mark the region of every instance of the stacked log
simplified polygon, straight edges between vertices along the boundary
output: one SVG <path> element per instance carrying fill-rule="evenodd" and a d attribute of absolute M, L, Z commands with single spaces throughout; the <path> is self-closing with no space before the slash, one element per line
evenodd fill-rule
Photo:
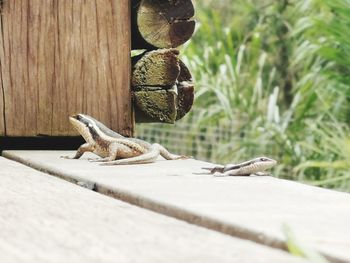
<path fill-rule="evenodd" d="M 195 26 L 195 21 L 191 19 L 194 15 L 194 8 L 191 0 L 133 0 L 132 5 L 132 49 L 145 49 L 146 51 L 140 55 L 132 58 L 133 71 L 132 78 L 133 102 L 134 102 L 136 122 L 158 122 L 173 123 L 186 115 L 190 110 L 193 104 L 194 94 L 194 87 L 192 77 L 190 72 L 186 65 L 179 58 L 179 51 L 175 48 L 183 44 L 190 39 L 193 34 Z"/>

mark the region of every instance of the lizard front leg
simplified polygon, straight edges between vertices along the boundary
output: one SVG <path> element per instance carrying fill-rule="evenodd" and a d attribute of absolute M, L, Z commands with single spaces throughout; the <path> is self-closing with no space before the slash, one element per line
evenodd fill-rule
<path fill-rule="evenodd" d="M 94 147 L 87 143 L 86 143 L 82 145 L 78 148 L 78 149 L 74 157 L 65 156 L 61 156 L 61 158 L 68 159 L 78 159 L 86 152 L 92 152 L 94 151 Z"/>

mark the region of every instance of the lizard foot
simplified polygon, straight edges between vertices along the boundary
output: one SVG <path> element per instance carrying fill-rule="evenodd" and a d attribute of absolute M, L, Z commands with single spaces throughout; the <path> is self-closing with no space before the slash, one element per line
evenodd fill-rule
<path fill-rule="evenodd" d="M 228 174 L 217 172 L 216 172 L 212 175 L 215 177 L 225 177 L 230 176 Z"/>
<path fill-rule="evenodd" d="M 190 159 L 194 159 L 194 157 L 192 156 L 188 156 L 182 155 L 177 157 L 176 156 L 175 160 L 183 160 Z"/>
<path fill-rule="evenodd" d="M 99 165 L 102 166 L 106 166 L 121 165 L 126 165 L 128 164 L 118 163 L 105 161 L 105 162 L 100 163 Z"/>
<path fill-rule="evenodd" d="M 87 160 L 90 162 L 98 162 L 102 159 L 100 158 L 88 158 Z"/>
<path fill-rule="evenodd" d="M 66 156 L 60 156 L 61 159 L 70 159 L 70 160 L 74 159 L 74 157 Z"/>
<path fill-rule="evenodd" d="M 251 175 L 262 176 L 271 176 L 271 174 L 266 172 L 258 172 Z"/>
<path fill-rule="evenodd" d="M 109 158 L 89 158 L 88 161 L 91 162 L 108 162 L 113 161 L 112 159 L 108 157 Z"/>

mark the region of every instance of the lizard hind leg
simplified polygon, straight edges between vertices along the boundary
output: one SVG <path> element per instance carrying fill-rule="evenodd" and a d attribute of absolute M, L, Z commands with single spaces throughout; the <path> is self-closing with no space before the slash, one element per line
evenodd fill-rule
<path fill-rule="evenodd" d="M 122 149 L 119 148 L 124 147 L 126 146 L 120 145 L 117 143 L 112 143 L 109 147 L 108 152 L 108 156 L 103 158 L 95 159 L 89 161 L 94 162 L 103 162 L 101 163 L 107 162 L 111 162 L 116 160 L 119 159 L 119 154 Z"/>
<path fill-rule="evenodd" d="M 159 147 L 155 144 L 153 144 L 148 152 L 145 153 L 135 157 L 128 158 L 112 161 L 99 164 L 104 166 L 115 165 L 124 165 L 141 164 L 152 163 L 156 161 L 160 154 L 160 152 Z"/>
<path fill-rule="evenodd" d="M 90 162 L 107 162 L 115 160 L 110 158 L 111 157 L 106 157 L 104 158 L 97 158 L 89 159 Z"/>
<path fill-rule="evenodd" d="M 159 148 L 160 154 L 161 156 L 167 160 L 176 160 L 185 159 L 189 159 L 194 158 L 190 156 L 178 155 L 170 153 L 166 148 L 159 144 L 152 144 Z"/>

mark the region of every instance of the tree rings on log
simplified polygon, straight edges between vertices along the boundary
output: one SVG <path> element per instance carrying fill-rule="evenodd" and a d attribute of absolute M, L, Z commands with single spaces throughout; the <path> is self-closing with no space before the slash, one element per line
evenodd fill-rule
<path fill-rule="evenodd" d="M 186 115 L 190 110 L 193 104 L 194 96 L 194 87 L 191 74 L 186 66 L 178 57 L 179 52 L 174 49 L 162 49 L 144 53 L 145 54 L 133 59 L 134 63 L 133 70 L 132 83 L 136 122 L 158 122 L 173 123 Z"/>
<path fill-rule="evenodd" d="M 139 59 L 135 65 L 133 72 L 132 79 L 132 87 L 147 86 L 155 86 L 172 87 L 177 79 L 180 73 L 180 68 L 178 56 L 179 55 L 179 51 L 175 49 L 164 49 L 146 53 L 142 56 Z"/>
<path fill-rule="evenodd" d="M 192 19 L 194 15 L 194 7 L 191 0 L 133 0 L 132 23 L 132 49 L 171 48 L 177 47 L 183 44 L 191 38 L 195 29 L 195 21 Z"/>

